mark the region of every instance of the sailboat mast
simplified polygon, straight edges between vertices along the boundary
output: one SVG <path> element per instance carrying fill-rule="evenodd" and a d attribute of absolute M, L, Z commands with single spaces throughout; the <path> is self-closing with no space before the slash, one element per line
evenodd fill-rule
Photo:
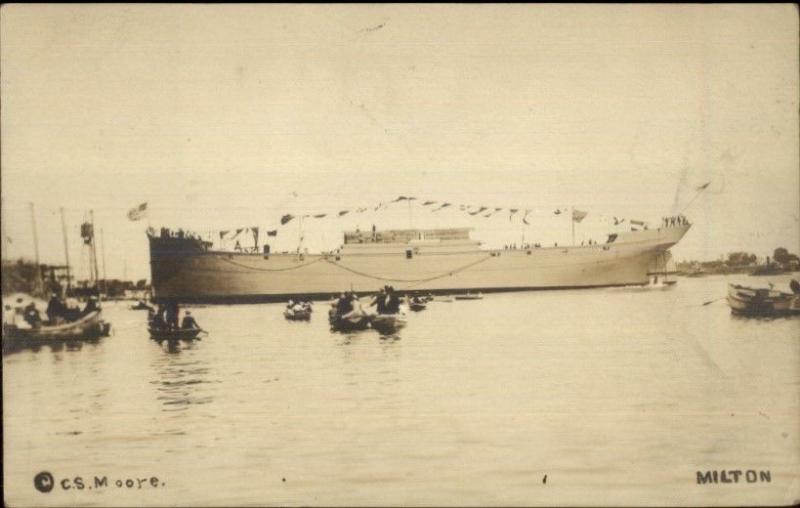
<path fill-rule="evenodd" d="M 61 206 L 60 211 L 64 249 L 66 266 L 67 288 L 67 292 L 69 292 L 71 288 L 71 283 L 70 262 L 68 246 L 67 231 L 65 220 L 64 212 L 64 208 Z"/>
<path fill-rule="evenodd" d="M 107 284 L 106 265 L 105 246 L 104 235 L 104 231 L 101 227 L 100 234 L 101 232 L 101 244 L 102 264 L 103 286 L 104 293 L 107 293 Z"/>
<path fill-rule="evenodd" d="M 95 288 L 99 290 L 99 276 L 97 256 L 96 249 L 96 242 L 94 230 L 94 217 L 93 210 L 90 210 L 90 221 L 92 233 L 91 237 L 90 250 L 90 256 L 92 265 L 91 268 L 95 284 Z"/>
<path fill-rule="evenodd" d="M 39 255 L 39 248 L 38 237 L 34 205 L 32 201 L 29 204 L 30 209 L 32 229 L 34 248 L 34 254 L 35 258 L 37 291 L 42 289 L 43 285 L 41 275 L 41 269 Z"/>

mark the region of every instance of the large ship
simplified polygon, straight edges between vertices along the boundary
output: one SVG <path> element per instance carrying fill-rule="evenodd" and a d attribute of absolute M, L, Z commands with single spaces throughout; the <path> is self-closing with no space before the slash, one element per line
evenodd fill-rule
<path fill-rule="evenodd" d="M 687 221 L 673 223 L 665 222 L 662 227 L 609 234 L 605 242 L 582 245 L 514 248 L 488 250 L 470 236 L 470 228 L 383 230 L 345 232 L 342 246 L 334 251 L 311 254 L 302 252 L 286 253 L 270 253 L 267 245 L 262 252 L 233 252 L 214 249 L 212 243 L 195 236 L 163 230 L 148 233 L 154 298 L 158 301 L 174 299 L 182 302 L 235 303 L 279 301 L 294 297 L 314 299 L 326 298 L 347 290 L 369 294 L 388 284 L 401 292 L 442 294 L 472 291 L 492 292 L 588 288 L 649 284 L 651 274 L 663 272 L 671 257 L 669 249 L 683 238 L 691 226 Z"/>

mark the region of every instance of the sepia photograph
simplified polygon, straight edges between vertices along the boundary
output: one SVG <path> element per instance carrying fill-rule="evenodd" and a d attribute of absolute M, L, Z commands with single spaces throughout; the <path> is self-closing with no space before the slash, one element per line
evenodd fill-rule
<path fill-rule="evenodd" d="M 435 506 L 767 506 L 800 504 L 800 26 L 795 4 L 494 4 L 85 4 L 4 4 L 0 9 L 0 181 L 2 185 L 2 371 L 3 497 L 7 507 Z"/>

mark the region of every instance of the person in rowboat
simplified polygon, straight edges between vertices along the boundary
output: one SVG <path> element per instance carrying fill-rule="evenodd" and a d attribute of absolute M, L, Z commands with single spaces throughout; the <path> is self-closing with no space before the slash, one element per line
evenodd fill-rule
<path fill-rule="evenodd" d="M 200 327 L 196 320 L 191 316 L 191 311 L 186 311 L 183 319 L 181 325 L 181 329 L 200 329 Z"/>
<path fill-rule="evenodd" d="M 85 307 L 80 315 L 85 316 L 95 311 L 99 310 L 99 307 L 97 303 L 97 296 L 90 296 Z"/>
<path fill-rule="evenodd" d="M 65 319 L 66 306 L 58 296 L 56 293 L 52 293 L 46 311 L 48 317 L 48 321 L 52 324 L 58 324 Z"/>
<path fill-rule="evenodd" d="M 40 314 L 33 301 L 25 307 L 24 312 L 24 319 L 31 327 L 35 328 L 41 326 L 42 320 Z"/>

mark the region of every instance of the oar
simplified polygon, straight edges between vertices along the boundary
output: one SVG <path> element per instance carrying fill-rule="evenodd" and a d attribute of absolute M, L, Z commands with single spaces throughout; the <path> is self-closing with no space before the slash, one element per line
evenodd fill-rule
<path fill-rule="evenodd" d="M 706 306 L 717 301 L 719 301 L 724 299 L 727 297 L 723 297 L 719 298 L 709 301 L 703 303 L 702 306 Z"/>

